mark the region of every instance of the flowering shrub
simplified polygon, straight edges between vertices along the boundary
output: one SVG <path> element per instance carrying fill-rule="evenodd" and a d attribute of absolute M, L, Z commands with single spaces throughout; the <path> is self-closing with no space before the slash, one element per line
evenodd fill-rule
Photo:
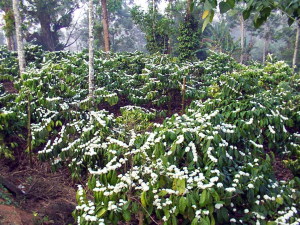
<path fill-rule="evenodd" d="M 274 175 L 272 164 L 274 153 L 284 158 L 286 165 L 292 167 L 295 174 L 299 173 L 299 167 L 300 125 L 300 78 L 283 62 L 267 63 L 266 67 L 246 66 L 240 65 L 226 55 L 212 53 L 206 61 L 189 62 L 183 63 L 176 59 L 160 55 L 146 56 L 141 53 L 125 53 L 111 54 L 108 60 L 102 52 L 95 52 L 95 98 L 93 102 L 88 100 L 87 69 L 87 56 L 84 52 L 80 53 L 54 52 L 49 53 L 33 48 L 36 53 L 27 55 L 32 61 L 20 80 L 15 82 L 19 94 L 7 94 L 0 85 L 1 102 L 0 107 L 0 142 L 2 149 L 7 149 L 12 143 L 8 141 L 9 132 L 20 134 L 25 125 L 28 97 L 31 103 L 32 133 L 32 145 L 41 160 L 51 160 L 54 169 L 65 164 L 69 166 L 73 177 L 76 181 L 86 174 L 89 178 L 87 186 L 79 186 L 77 197 L 78 205 L 74 214 L 79 224 L 117 224 L 122 221 L 132 224 L 138 223 L 151 224 L 273 224 L 280 223 L 299 224 L 299 178 L 288 182 L 277 181 Z M 161 107 L 180 95 L 184 78 L 186 78 L 185 97 L 194 100 L 183 115 L 175 114 L 160 124 L 153 122 L 158 116 L 164 116 L 166 112 Z M 5 66 L 9 60 L 14 66 L 16 61 L 10 53 L 1 51 L 0 71 L 9 71 Z M 103 109 L 104 105 L 113 106 L 120 103 L 120 115 L 114 115 Z M 122 105 L 124 99 L 129 105 Z"/>
<path fill-rule="evenodd" d="M 137 137 L 133 134 L 128 143 L 108 143 L 108 158 L 112 159 L 104 166 L 97 169 L 88 169 L 91 175 L 88 186 L 94 197 L 94 201 L 87 200 L 84 188 L 79 187 L 77 198 L 79 205 L 75 214 L 79 224 L 92 223 L 116 223 L 120 221 L 131 221 L 145 219 L 145 224 L 156 223 L 162 221 L 166 224 L 172 224 L 180 221 L 195 224 L 206 222 L 208 224 L 222 224 L 230 222 L 245 223 L 257 221 L 263 223 L 269 220 L 297 224 L 297 204 L 300 193 L 287 184 L 277 182 L 274 178 L 269 155 L 264 154 L 262 145 L 244 137 L 236 138 L 235 133 L 237 129 L 236 125 L 225 123 L 218 110 L 210 114 L 202 114 L 197 110 L 190 109 L 188 114 L 181 116 L 175 115 L 156 128 L 153 132 Z M 140 215 L 137 219 L 136 214 Z"/>

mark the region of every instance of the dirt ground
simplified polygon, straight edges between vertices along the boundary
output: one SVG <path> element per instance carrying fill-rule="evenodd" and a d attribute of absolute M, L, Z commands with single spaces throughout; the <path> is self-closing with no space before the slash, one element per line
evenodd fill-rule
<path fill-rule="evenodd" d="M 8 161 L 0 160 L 0 175 L 4 177 L 25 193 L 23 197 L 18 197 L 12 196 L 11 204 L 2 205 L 0 201 L 0 225 L 9 225 L 54 224 L 54 225 L 75 224 L 72 215 L 76 205 L 76 184 L 69 178 L 71 177 L 67 168 L 56 172 L 52 172 L 49 164 L 40 162 L 36 159 L 34 162 L 33 168 L 30 168 L 27 161 L 20 162 L 19 166 L 15 167 L 11 170 L 10 164 Z M 1 198 L 1 188 L 0 190 L 0 200 Z M 1 201 L 5 203 L 3 199 Z"/>

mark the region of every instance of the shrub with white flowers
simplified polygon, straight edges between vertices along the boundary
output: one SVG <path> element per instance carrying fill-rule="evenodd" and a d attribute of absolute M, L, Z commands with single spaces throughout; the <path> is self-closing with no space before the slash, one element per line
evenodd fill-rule
<path fill-rule="evenodd" d="M 87 76 L 87 57 L 86 53 L 43 52 L 38 48 L 32 48 L 33 54 L 26 54 L 32 61 L 20 80 L 15 82 L 19 94 L 8 94 L 0 87 L 0 149 L 15 145 L 2 141 L 3 137 L 20 134 L 25 125 L 28 95 L 31 101 L 32 135 L 32 146 L 42 160 L 51 160 L 54 169 L 64 165 L 68 165 L 76 181 L 86 174 L 89 178 L 87 186 L 78 186 L 77 199 L 78 203 L 74 215 L 78 224 L 116 224 L 120 223 L 171 224 L 299 224 L 300 180 L 296 178 L 288 182 L 280 182 L 276 180 L 272 166 L 274 154 L 285 159 L 284 163 L 296 174 L 300 171 L 299 153 L 300 149 L 300 76 L 296 74 L 283 62 L 270 63 L 260 67 L 240 65 L 226 55 L 213 53 L 206 61 L 180 63 L 169 56 L 160 55 L 146 56 L 141 53 L 115 53 L 108 60 L 103 52 L 95 52 L 95 98 L 92 102 L 88 98 Z M 160 124 L 152 122 L 158 117 L 165 116 L 173 101 L 181 101 L 183 78 L 186 78 L 185 97 L 193 101 L 183 115 L 175 114 Z M 14 55 L 0 48 L 1 80 L 17 77 L 17 62 Z M 114 115 L 103 108 L 113 109 L 117 103 L 121 105 L 119 115 Z"/>

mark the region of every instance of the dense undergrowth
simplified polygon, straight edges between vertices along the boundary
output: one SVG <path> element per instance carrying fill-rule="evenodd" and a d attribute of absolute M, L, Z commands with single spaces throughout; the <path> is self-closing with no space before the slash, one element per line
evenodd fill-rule
<path fill-rule="evenodd" d="M 89 179 L 87 186 L 79 186 L 77 197 L 78 204 L 74 215 L 79 224 L 116 224 L 121 221 L 131 224 L 266 224 L 299 224 L 299 195 L 300 151 L 300 75 L 294 73 L 285 62 L 269 62 L 264 66 L 253 65 L 249 66 L 240 65 L 226 55 L 213 53 L 206 61 L 182 62 L 164 55 L 147 56 L 141 53 L 125 53 L 111 54 L 109 58 L 101 52 L 96 52 L 95 65 L 95 101 L 88 101 L 87 58 L 86 53 L 44 52 L 37 47 L 28 47 L 26 54 L 28 65 L 27 71 L 19 79 L 15 55 L 2 48 L 0 52 L 0 80 L 13 80 L 19 93 L 7 93 L 0 84 L 1 103 L 0 108 L 0 153 L 11 158 L 21 141 L 26 139 L 27 106 L 29 98 L 31 106 L 32 147 L 41 160 L 51 160 L 54 170 L 67 164 L 75 181 L 86 175 Z M 283 158 L 286 165 L 293 171 L 295 178 L 290 181 L 277 181 L 272 166 L 275 155 Z M 175 113 L 161 123 L 156 123 L 157 119 L 165 116 L 172 111 L 172 101 L 181 102 L 182 95 L 192 101 L 183 115 Z M 186 78 L 186 91 L 182 92 L 183 78 Z"/>

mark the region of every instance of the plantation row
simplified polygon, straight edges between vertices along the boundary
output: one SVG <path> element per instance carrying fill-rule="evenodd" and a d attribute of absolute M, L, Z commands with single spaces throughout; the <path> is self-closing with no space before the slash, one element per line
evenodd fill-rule
<path fill-rule="evenodd" d="M 238 64 L 227 55 L 212 53 L 206 61 L 188 62 L 184 63 L 164 55 L 147 56 L 140 53 L 111 54 L 108 59 L 102 52 L 96 52 L 95 67 L 95 101 L 88 100 L 87 69 L 87 56 L 84 52 L 73 54 L 64 52 L 46 53 L 35 47 L 28 47 L 26 53 L 28 68 L 19 80 L 17 73 L 18 69 L 15 56 L 4 49 L 0 50 L 0 80 L 13 80 L 19 93 L 8 93 L 0 85 L 0 135 L 1 153 L 10 156 L 20 143 L 19 139 L 26 139 L 23 132 L 26 128 L 28 100 L 31 106 L 32 147 L 41 160 L 51 160 L 54 169 L 67 164 L 75 181 L 85 174 L 89 177 L 87 186 L 78 186 L 77 199 L 78 203 L 74 216 L 79 224 L 116 224 L 120 221 L 136 224 L 236 224 L 299 224 L 300 181 L 297 177 L 288 182 L 276 180 L 272 165 L 275 155 L 284 158 L 286 166 L 290 168 L 296 177 L 300 172 L 300 76 L 296 74 L 283 62 L 268 62 L 266 66 L 256 65 L 246 66 Z M 172 111 L 172 102 L 181 101 L 182 97 L 193 101 L 182 116 L 176 113 L 161 123 L 154 122 Z M 111 110 L 118 106 L 121 111 L 113 114 L 103 108 Z"/>

